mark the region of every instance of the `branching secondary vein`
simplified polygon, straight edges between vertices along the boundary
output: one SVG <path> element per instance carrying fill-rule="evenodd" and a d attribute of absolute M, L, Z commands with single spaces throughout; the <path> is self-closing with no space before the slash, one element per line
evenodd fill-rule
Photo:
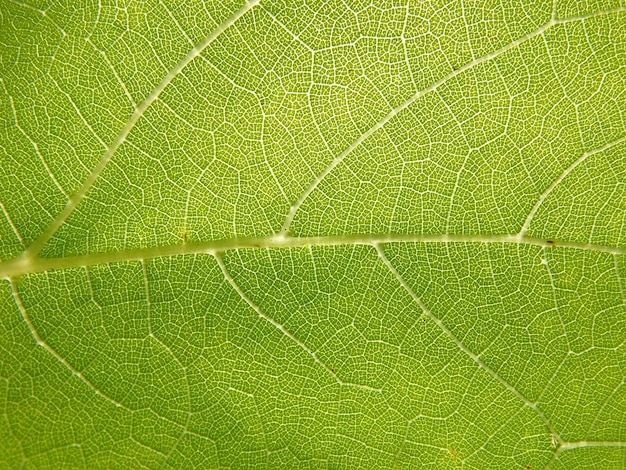
<path fill-rule="evenodd" d="M 280 232 L 287 235 L 295 216 L 304 202 L 326 177 L 336 167 L 349 155 L 365 141 L 395 117 L 423 96 L 434 91 L 453 78 L 481 64 L 496 58 L 530 40 L 543 34 L 548 30 L 556 25 L 577 21 L 583 21 L 596 16 L 625 11 L 624 7 L 583 16 L 559 19 L 552 18 L 544 25 L 497 50 L 469 62 L 441 78 L 429 86 L 418 91 L 398 106 L 392 110 L 361 135 L 339 155 L 335 157 L 300 196 L 291 207 Z"/>
<path fill-rule="evenodd" d="M 553 427 L 548 419 L 535 403 L 531 401 L 503 378 L 494 370 L 484 363 L 480 357 L 467 348 L 452 332 L 446 325 L 425 306 L 422 301 L 390 262 L 379 245 L 375 245 L 376 250 L 380 258 L 385 265 L 411 297 L 417 304 L 427 317 L 431 319 L 445 334 L 449 338 L 471 359 L 481 368 L 522 401 L 527 406 L 533 410 L 539 417 L 559 443 L 563 443 L 563 440 Z"/>
<path fill-rule="evenodd" d="M 318 358 L 316 353 L 307 346 L 290 332 L 281 324 L 276 321 L 263 312 L 259 306 L 250 299 L 235 281 L 230 274 L 223 261 L 221 254 L 215 252 L 214 256 L 225 278 L 239 295 L 252 309 L 256 311 L 261 318 L 270 323 L 301 348 L 312 358 L 314 362 L 323 368 L 339 385 L 353 387 L 375 392 L 381 392 L 381 390 L 365 385 L 345 382 L 340 379 L 332 369 L 331 369 Z"/>
<path fill-rule="evenodd" d="M 72 195 L 66 206 L 57 216 L 40 236 L 28 247 L 27 254 L 31 256 L 38 254 L 47 242 L 63 224 L 92 187 L 117 150 L 125 141 L 131 131 L 153 102 L 157 100 L 163 91 L 188 64 L 197 57 L 220 35 L 231 26 L 242 16 L 261 0 L 251 0 L 218 27 L 203 41 L 189 52 L 162 80 L 157 86 L 136 109 L 111 145 L 107 149 L 101 159 L 78 191 Z"/>
<path fill-rule="evenodd" d="M 534 217 L 543 203 L 555 188 L 558 185 L 577 167 L 587 159 L 592 156 L 603 152 L 626 141 L 626 136 L 623 136 L 606 144 L 601 147 L 584 153 L 568 167 L 563 171 L 561 175 L 552 182 L 541 195 L 529 213 L 520 231 L 520 236 L 524 236 L 527 232 Z"/>

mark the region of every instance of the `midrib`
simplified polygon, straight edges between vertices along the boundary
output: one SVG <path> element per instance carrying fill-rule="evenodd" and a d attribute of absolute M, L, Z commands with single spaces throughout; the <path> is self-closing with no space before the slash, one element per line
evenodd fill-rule
<path fill-rule="evenodd" d="M 64 269 L 119 262 L 123 262 L 190 254 L 213 254 L 230 250 L 245 249 L 291 248 L 317 246 L 368 245 L 374 246 L 387 243 L 490 243 L 532 245 L 552 249 L 565 248 L 601 252 L 616 255 L 626 255 L 626 247 L 616 247 L 556 239 L 548 239 L 508 234 L 497 235 L 397 234 L 380 234 L 376 235 L 358 234 L 345 234 L 309 237 L 272 236 L 224 239 L 147 248 L 139 248 L 58 258 L 29 257 L 25 255 L 0 263 L 0 278 L 7 279 L 22 275 L 43 272 L 58 269 Z"/>

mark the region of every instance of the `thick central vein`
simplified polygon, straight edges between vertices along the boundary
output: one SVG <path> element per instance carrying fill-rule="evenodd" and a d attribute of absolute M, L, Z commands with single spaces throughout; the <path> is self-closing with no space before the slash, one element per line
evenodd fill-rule
<path fill-rule="evenodd" d="M 398 234 L 346 234 L 308 237 L 273 236 L 211 240 L 203 242 L 144 248 L 138 248 L 109 252 L 96 253 L 58 258 L 20 257 L 0 263 L 0 278 L 8 279 L 17 276 L 34 273 L 117 262 L 123 262 L 190 254 L 213 254 L 236 249 L 289 248 L 320 246 L 358 245 L 378 245 L 388 243 L 492 243 L 529 245 L 557 249 L 564 248 L 600 252 L 617 255 L 626 255 L 626 247 L 607 246 L 573 241 L 548 239 L 506 234 L 496 235 Z"/>

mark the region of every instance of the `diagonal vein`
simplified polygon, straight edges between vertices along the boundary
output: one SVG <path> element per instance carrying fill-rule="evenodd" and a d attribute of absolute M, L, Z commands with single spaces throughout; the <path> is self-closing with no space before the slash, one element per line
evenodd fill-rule
<path fill-rule="evenodd" d="M 332 160 L 328 166 L 321 172 L 291 207 L 279 233 L 288 234 L 295 215 L 304 202 L 334 168 L 338 166 L 341 162 L 365 141 L 395 117 L 423 96 L 432 92 L 453 78 L 481 64 L 489 61 L 544 33 L 549 29 L 556 25 L 577 21 L 584 21 L 593 17 L 626 11 L 626 8 L 620 7 L 613 9 L 575 17 L 559 19 L 552 18 L 544 25 L 497 50 L 471 61 L 441 78 L 429 86 L 416 92 L 405 101 L 395 108 L 362 134 L 340 154 Z"/>
<path fill-rule="evenodd" d="M 10 285 L 13 298 L 21 315 L 37 345 L 42 347 L 64 366 L 76 377 L 91 389 L 95 395 L 102 398 L 117 408 L 133 413 L 138 410 L 133 409 L 103 392 L 81 372 L 77 369 L 60 354 L 47 342 L 41 337 L 31 320 L 19 294 L 18 290 L 18 286 L 15 280 L 11 278 Z M 187 434 L 210 440 L 209 436 L 189 430 L 188 426 L 190 417 L 192 413 L 188 410 L 188 416 L 186 424 L 172 420 L 152 409 L 155 414 L 168 423 L 179 426 L 183 426 L 181 437 Z"/>
<path fill-rule="evenodd" d="M 0 202 L 0 210 L 3 212 L 6 219 L 12 230 L 22 246 L 24 247 L 26 246 L 23 238 L 19 232 L 16 225 L 15 224 L 9 214 L 4 205 Z"/>
<path fill-rule="evenodd" d="M 13 116 L 15 126 L 19 131 L 28 141 L 31 145 L 54 184 L 65 197 L 69 197 L 67 193 L 58 180 L 50 168 L 42 153 L 41 152 L 37 143 L 24 129 L 19 122 L 18 115 L 13 98 L 9 93 L 4 83 L 4 81 L 0 76 L 0 83 L 9 101 Z"/>
<path fill-rule="evenodd" d="M 358 388 L 363 390 L 381 393 L 383 391 L 366 385 L 346 382 L 341 380 L 333 370 L 332 370 L 318 358 L 316 352 L 312 350 L 290 332 L 281 324 L 263 312 L 259 306 L 245 293 L 232 277 L 225 265 L 220 253 L 213 253 L 215 258 L 225 278 L 242 299 L 263 319 L 271 324 L 302 349 L 312 358 L 314 362 L 324 369 L 339 385 Z"/>
<path fill-rule="evenodd" d="M 430 93 L 453 78 L 474 67 L 495 58 L 509 50 L 543 33 L 556 23 L 551 21 L 534 31 L 510 43 L 506 46 L 500 49 L 472 61 L 446 75 L 427 87 L 416 92 L 405 101 L 391 111 L 362 134 L 340 154 L 332 160 L 328 166 L 319 174 L 307 189 L 303 192 L 299 198 L 291 207 L 281 229 L 281 233 L 287 234 L 297 212 L 307 198 L 320 184 L 330 172 L 365 141 L 395 117 L 421 97 Z"/>
<path fill-rule="evenodd" d="M 70 371 L 73 375 L 77 377 L 90 388 L 91 388 L 96 395 L 102 397 L 116 407 L 124 409 L 131 412 L 134 411 L 129 408 L 115 399 L 110 397 L 99 389 L 83 374 L 73 366 L 45 341 L 41 337 L 34 326 L 19 295 L 17 286 L 15 281 L 11 280 L 10 284 L 13 297 L 16 304 L 23 318 L 36 342 L 37 346 L 41 346 Z"/>
<path fill-rule="evenodd" d="M 433 321 L 446 336 L 465 354 L 483 370 L 523 402 L 525 406 L 529 407 L 534 411 L 557 441 L 562 444 L 563 440 L 553 427 L 549 420 L 537 405 L 526 397 L 483 361 L 480 357 L 474 353 L 458 339 L 450 329 L 435 315 L 426 307 L 422 301 L 395 268 L 385 254 L 379 244 L 374 244 L 374 247 L 383 263 L 389 270 L 429 319 Z"/>
<path fill-rule="evenodd" d="M 617 145 L 626 142 L 626 135 L 625 135 L 598 148 L 585 152 L 559 175 L 546 189 L 540 196 L 535 204 L 530 211 L 518 235 L 522 237 L 526 234 L 534 217 L 543 203 L 556 187 L 581 164 L 587 160 L 588 158 L 606 151 Z"/>
<path fill-rule="evenodd" d="M 251 0 L 219 26 L 207 37 L 195 47 L 172 69 L 166 75 L 157 86 L 136 109 L 113 142 L 107 149 L 100 160 L 79 190 L 70 197 L 66 206 L 55 218 L 46 229 L 29 247 L 22 255 L 26 258 L 33 257 L 37 255 L 48 241 L 64 223 L 92 187 L 117 150 L 125 141 L 130 132 L 152 104 L 172 81 L 189 63 L 197 57 L 219 36 L 261 0 Z"/>

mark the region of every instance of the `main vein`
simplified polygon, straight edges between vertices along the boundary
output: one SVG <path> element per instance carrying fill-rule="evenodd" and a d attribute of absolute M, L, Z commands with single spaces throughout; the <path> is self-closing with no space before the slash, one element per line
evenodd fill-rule
<path fill-rule="evenodd" d="M 133 248 L 124 250 L 55 258 L 27 257 L 19 257 L 0 263 L 0 278 L 8 279 L 17 276 L 59 269 L 64 269 L 101 264 L 132 261 L 190 254 L 214 254 L 235 249 L 293 248 L 317 246 L 360 245 L 377 245 L 389 243 L 493 243 L 531 245 L 555 249 L 573 249 L 600 252 L 616 255 L 626 255 L 626 247 L 617 247 L 565 240 L 547 239 L 509 234 L 499 235 L 396 234 L 347 234 L 309 237 L 272 236 L 225 239 L 165 246 L 142 248 Z"/>

